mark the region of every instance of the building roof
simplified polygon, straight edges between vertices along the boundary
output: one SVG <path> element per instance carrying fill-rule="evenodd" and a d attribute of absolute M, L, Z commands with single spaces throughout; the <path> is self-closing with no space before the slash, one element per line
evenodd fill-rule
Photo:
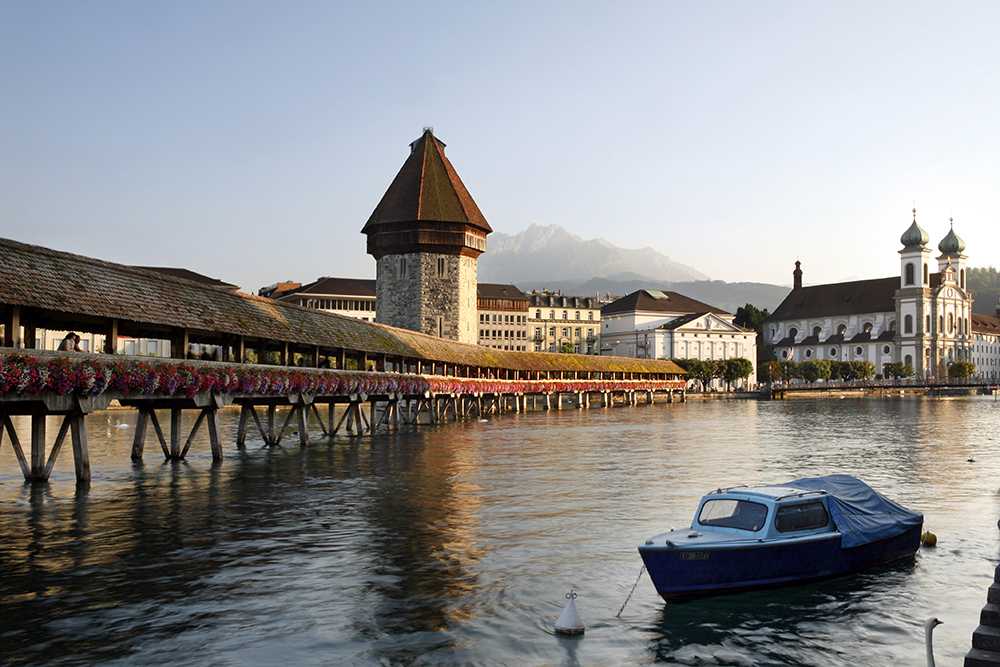
<path fill-rule="evenodd" d="M 532 371 L 633 372 L 680 374 L 684 371 L 670 361 L 568 354 L 503 351 L 435 337 L 235 291 L 223 290 L 187 279 L 0 238 L 0 304 L 27 307 L 29 317 L 62 315 L 66 323 L 106 326 L 106 319 L 118 319 L 120 330 L 151 332 L 187 329 L 193 338 L 223 335 L 278 342 L 437 361 L 450 364 Z"/>
<path fill-rule="evenodd" d="M 663 290 L 638 290 L 601 307 L 602 316 L 613 314 L 640 311 L 645 311 L 669 313 L 701 313 L 710 312 L 715 314 L 732 315 L 726 311 L 704 303 L 676 292 Z"/>
<path fill-rule="evenodd" d="M 900 277 L 893 277 L 809 286 L 792 290 L 769 317 L 768 321 L 773 321 L 814 318 L 864 313 L 887 312 L 895 310 L 895 294 L 900 284 Z"/>
<path fill-rule="evenodd" d="M 500 299 L 528 300 L 527 294 L 525 294 L 514 285 L 508 284 L 478 283 L 477 290 L 477 295 L 479 298 Z"/>
<path fill-rule="evenodd" d="M 564 296 L 560 294 L 548 293 L 532 293 L 528 295 L 531 306 L 536 307 L 565 308 L 584 308 L 591 309 L 600 307 L 597 297 Z"/>
<path fill-rule="evenodd" d="M 321 277 L 315 281 L 283 294 L 281 298 L 285 298 L 297 294 L 344 296 L 355 296 L 376 298 L 376 281 L 372 279 L 342 278 L 332 277 Z"/>
<path fill-rule="evenodd" d="M 188 269 L 177 267 L 141 266 L 135 266 L 134 268 L 149 270 L 202 283 L 208 285 L 230 289 L 237 290 L 239 286 L 192 271 Z"/>
<path fill-rule="evenodd" d="M 992 316 L 972 313 L 972 332 L 995 335 L 1000 335 L 1000 318 Z"/>
<path fill-rule="evenodd" d="M 410 144 L 411 152 L 368 220 L 361 232 L 368 233 L 378 225 L 390 223 L 419 221 L 464 223 L 478 228 L 487 233 L 493 231 L 444 152 L 445 144 L 433 135 L 432 129 L 427 128 L 419 138 Z"/>
<path fill-rule="evenodd" d="M 263 287 L 258 290 L 258 295 L 275 299 L 286 293 L 299 289 L 303 284 L 293 281 L 279 281 L 279 282 Z"/>

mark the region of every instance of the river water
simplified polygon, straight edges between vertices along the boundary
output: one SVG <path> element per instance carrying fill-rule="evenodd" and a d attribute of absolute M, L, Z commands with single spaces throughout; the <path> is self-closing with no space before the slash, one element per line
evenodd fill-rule
<path fill-rule="evenodd" d="M 923 619 L 934 614 L 945 622 L 934 635 L 938 664 L 961 664 L 1000 553 L 1000 402 L 982 397 L 955 399 L 725 401 L 527 414 L 300 448 L 294 438 L 272 451 L 251 440 L 244 454 L 234 450 L 236 412 L 226 412 L 222 425 L 227 461 L 213 468 L 206 440 L 196 442 L 186 463 L 163 464 L 150 434 L 144 466 L 132 467 L 129 457 L 134 412 L 110 411 L 89 416 L 93 485 L 87 494 L 74 490 L 71 450 L 65 452 L 47 488 L 23 486 L 9 444 L 0 448 L 0 664 L 283 665 L 377 664 L 590 665 L 645 664 L 800 665 L 923 665 Z M 925 526 L 939 535 L 938 548 L 920 550 L 916 561 L 833 582 L 670 605 L 661 602 L 645 575 L 621 619 L 615 617 L 642 565 L 634 547 L 652 533 L 688 524 L 699 496 L 714 487 L 837 472 L 855 473 L 897 501 L 925 513 Z M 583 639 L 556 638 L 551 627 L 571 586 L 588 631 Z M 17 422 L 26 440 L 27 422 Z"/>

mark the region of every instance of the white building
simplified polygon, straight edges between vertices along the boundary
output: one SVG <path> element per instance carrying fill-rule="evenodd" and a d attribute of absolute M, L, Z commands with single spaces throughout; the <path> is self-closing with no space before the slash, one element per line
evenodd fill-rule
<path fill-rule="evenodd" d="M 355 318 L 367 321 L 375 321 L 376 303 L 376 281 L 372 279 L 363 279 L 323 277 L 313 282 L 291 290 L 282 292 L 276 299 L 305 307 Z"/>
<path fill-rule="evenodd" d="M 478 325 L 478 344 L 500 350 L 527 351 L 528 347 L 527 335 L 528 297 L 515 286 L 510 284 L 478 283 L 477 290 Z"/>
<path fill-rule="evenodd" d="M 655 290 L 639 290 L 604 306 L 601 311 L 601 354 L 642 358 L 720 360 L 744 358 L 753 363 L 754 371 L 748 380 L 748 388 L 754 386 L 756 379 L 756 332 L 735 326 L 733 314 L 675 292 Z"/>
<path fill-rule="evenodd" d="M 901 362 L 912 367 L 917 377 L 946 378 L 948 364 L 954 361 L 973 361 L 976 321 L 972 316 L 973 296 L 966 286 L 967 260 L 964 243 L 951 229 L 938 245 L 937 272 L 931 273 L 931 254 L 928 234 L 917 223 L 914 209 L 912 222 L 901 238 L 899 275 L 883 278 L 803 287 L 801 264 L 796 262 L 793 289 L 770 317 L 765 327 L 765 335 L 774 347 L 777 359 L 801 362 L 810 360 L 869 361 L 881 373 L 886 363 Z"/>
<path fill-rule="evenodd" d="M 565 296 L 557 292 L 533 291 L 528 295 L 530 300 L 528 311 L 528 333 L 533 344 L 533 351 L 559 352 L 566 350 L 581 354 L 599 354 L 601 326 L 601 305 L 596 297 Z"/>
<path fill-rule="evenodd" d="M 976 368 L 976 377 L 991 380 L 1000 380 L 1000 303 L 997 303 L 996 317 L 977 314 L 972 315 L 973 344 L 972 351 L 972 360 Z"/>

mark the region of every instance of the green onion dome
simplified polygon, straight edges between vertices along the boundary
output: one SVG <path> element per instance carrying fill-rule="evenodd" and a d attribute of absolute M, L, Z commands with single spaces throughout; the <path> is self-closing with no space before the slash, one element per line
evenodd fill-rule
<path fill-rule="evenodd" d="M 929 241 L 929 236 L 926 231 L 917 224 L 916 219 L 916 208 L 913 211 L 913 222 L 900 238 L 900 242 L 907 248 L 913 248 L 925 246 Z"/>
<path fill-rule="evenodd" d="M 961 255 L 965 248 L 965 242 L 954 232 L 953 226 L 939 244 L 938 248 L 943 255 Z"/>

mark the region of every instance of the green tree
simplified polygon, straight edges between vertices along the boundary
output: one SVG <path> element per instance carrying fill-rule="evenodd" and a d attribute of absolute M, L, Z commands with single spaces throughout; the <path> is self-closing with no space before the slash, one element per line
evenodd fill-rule
<path fill-rule="evenodd" d="M 832 369 L 832 363 L 828 360 L 817 360 L 815 362 L 817 369 L 818 379 L 828 381 L 831 379 Z"/>
<path fill-rule="evenodd" d="M 574 353 L 575 349 L 573 344 L 569 342 L 565 342 L 560 345 L 559 352 L 562 353 Z"/>
<path fill-rule="evenodd" d="M 817 366 L 817 362 L 812 360 L 801 363 L 801 371 L 803 379 L 809 382 L 816 382 L 819 378 L 819 370 Z"/>
<path fill-rule="evenodd" d="M 781 363 L 774 359 L 772 359 L 761 365 L 760 378 L 761 382 L 769 382 L 771 383 L 783 381 L 782 368 Z"/>
<path fill-rule="evenodd" d="M 974 363 L 967 361 L 958 361 L 948 364 L 948 378 L 953 379 L 963 380 L 972 376 L 975 372 L 975 367 Z"/>
<path fill-rule="evenodd" d="M 752 304 L 748 303 L 743 306 L 738 308 L 734 320 L 734 324 L 747 329 L 751 329 L 757 332 L 759 339 L 759 345 L 763 338 L 763 329 L 764 323 L 769 315 L 768 309 L 759 309 Z"/>
<path fill-rule="evenodd" d="M 750 360 L 743 358 L 734 358 L 725 360 L 723 371 L 723 379 L 727 382 L 727 387 L 731 392 L 733 383 L 749 377 L 753 372 L 753 365 Z"/>

